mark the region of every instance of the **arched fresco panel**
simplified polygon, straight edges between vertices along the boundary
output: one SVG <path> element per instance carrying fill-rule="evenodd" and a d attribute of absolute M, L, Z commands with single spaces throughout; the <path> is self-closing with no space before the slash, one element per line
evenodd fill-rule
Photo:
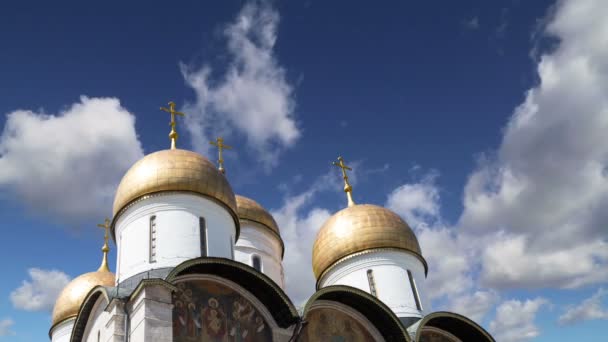
<path fill-rule="evenodd" d="M 422 329 L 420 337 L 419 342 L 462 342 L 457 338 L 451 334 L 438 329 L 424 328 Z"/>
<path fill-rule="evenodd" d="M 172 301 L 174 305 L 173 312 L 173 342 L 196 342 L 211 341 L 215 342 L 252 341 L 272 341 L 272 332 L 266 321 L 250 301 L 228 286 L 209 280 L 191 280 L 177 283 L 178 290 L 174 292 Z"/>
<path fill-rule="evenodd" d="M 307 342 L 316 342 L 320 341 L 335 342 L 372 342 L 376 341 L 366 327 L 359 321 L 353 317 L 336 309 L 330 308 L 313 309 L 307 314 L 306 319 L 307 323 L 302 332 L 298 341 Z"/>

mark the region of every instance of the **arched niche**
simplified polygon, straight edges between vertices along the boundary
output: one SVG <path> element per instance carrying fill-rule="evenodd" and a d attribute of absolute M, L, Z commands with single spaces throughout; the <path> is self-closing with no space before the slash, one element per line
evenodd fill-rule
<path fill-rule="evenodd" d="M 254 295 L 245 290 L 236 283 L 221 277 L 205 274 L 200 275 L 192 274 L 176 278 L 173 283 L 177 288 L 172 295 L 173 342 L 223 341 L 273 341 L 275 336 L 280 329 L 269 311 Z"/>
<path fill-rule="evenodd" d="M 358 312 L 347 306 L 336 302 L 330 301 L 319 300 L 312 305 L 305 318 L 306 323 L 299 336 L 298 341 L 304 342 L 325 341 L 373 342 L 385 340 L 371 322 Z"/>
<path fill-rule="evenodd" d="M 468 341 L 491 342 L 495 342 L 494 338 L 480 326 L 471 320 L 461 315 L 451 312 L 434 312 L 424 317 L 420 323 L 416 335 L 416 341 L 423 342 L 453 342 Z"/>
<path fill-rule="evenodd" d="M 409 336 L 399 320 L 387 306 L 376 298 L 365 292 L 353 287 L 342 285 L 333 285 L 322 288 L 318 291 L 308 300 L 303 313 L 303 326 L 298 334 L 298 341 L 365 341 L 410 342 Z M 314 330 L 320 328 L 320 333 Z M 306 339 L 302 339 L 304 335 Z"/>

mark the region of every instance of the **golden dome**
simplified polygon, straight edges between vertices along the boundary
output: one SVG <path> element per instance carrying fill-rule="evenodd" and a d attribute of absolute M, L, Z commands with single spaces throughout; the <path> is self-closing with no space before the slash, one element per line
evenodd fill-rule
<path fill-rule="evenodd" d="M 318 232 L 313 248 L 313 271 L 318 281 L 327 269 L 344 258 L 353 254 L 369 250 L 381 248 L 399 249 L 413 253 L 422 261 L 426 268 L 426 263 L 421 254 L 420 246 L 414 233 L 404 220 L 393 212 L 385 208 L 368 204 L 350 206 L 338 212 L 328 219 Z"/>
<path fill-rule="evenodd" d="M 52 315 L 52 324 L 53 326 L 69 318 L 76 317 L 83 302 L 88 294 L 94 287 L 99 285 L 104 286 L 115 286 L 115 274 L 101 268 L 97 271 L 84 274 L 74 279 L 64 288 L 56 301 Z"/>
<path fill-rule="evenodd" d="M 226 179 L 209 160 L 194 152 L 180 149 L 170 149 L 149 154 L 134 164 L 126 173 L 118 187 L 113 206 L 113 213 L 115 217 L 124 208 L 133 201 L 145 195 L 166 191 L 182 191 L 199 193 L 214 199 L 223 204 L 231 210 L 236 219 L 236 204 L 235 197 L 230 185 Z"/>
<path fill-rule="evenodd" d="M 257 202 L 249 198 L 240 195 L 236 195 L 237 212 L 238 212 L 239 219 L 258 223 L 266 227 L 280 237 L 280 232 L 277 224 L 272 215 Z"/>

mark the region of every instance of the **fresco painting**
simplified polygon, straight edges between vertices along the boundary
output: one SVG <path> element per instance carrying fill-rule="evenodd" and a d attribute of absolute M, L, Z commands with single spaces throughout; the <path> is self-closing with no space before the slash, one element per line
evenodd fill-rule
<path fill-rule="evenodd" d="M 308 313 L 306 318 L 307 324 L 304 328 L 298 341 L 313 342 L 311 341 L 344 342 L 371 342 L 375 341 L 371 334 L 359 321 L 348 315 L 335 309 L 322 308 L 312 310 Z"/>
<path fill-rule="evenodd" d="M 459 342 L 458 340 L 454 339 L 443 334 L 437 331 L 429 330 L 422 330 L 420 338 L 420 342 Z"/>
<path fill-rule="evenodd" d="M 208 280 L 194 280 L 177 284 L 178 290 L 173 293 L 173 336 L 175 342 L 230 342 L 265 341 L 272 341 L 272 333 L 269 327 L 261 315 L 249 301 L 237 292 L 227 286 Z"/>

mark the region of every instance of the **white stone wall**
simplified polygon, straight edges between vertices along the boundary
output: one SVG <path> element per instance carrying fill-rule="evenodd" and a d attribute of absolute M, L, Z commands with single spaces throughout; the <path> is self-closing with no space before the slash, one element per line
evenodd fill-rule
<path fill-rule="evenodd" d="M 54 327 L 51 333 L 51 342 L 69 342 L 74 325 L 75 321 L 75 317 L 62 322 Z"/>
<path fill-rule="evenodd" d="M 240 236 L 236 244 L 235 251 L 235 260 L 253 267 L 253 256 L 258 255 L 261 260 L 261 271 L 270 278 L 283 289 L 284 287 L 284 273 L 282 264 L 281 245 L 279 238 L 267 228 L 257 223 L 249 221 L 241 221 L 241 227 Z"/>
<path fill-rule="evenodd" d="M 172 315 L 171 290 L 159 285 L 151 285 L 144 287 L 129 305 L 130 315 L 130 336 L 129 340 L 132 342 L 153 342 L 170 341 L 173 339 L 172 334 Z"/>
<path fill-rule="evenodd" d="M 115 226 L 116 241 L 118 247 L 117 268 L 117 283 L 139 273 L 158 268 L 173 267 L 187 260 L 201 256 L 199 229 L 199 217 L 204 217 L 207 229 L 207 256 L 232 258 L 232 250 L 235 238 L 236 229 L 234 221 L 227 209 L 213 201 L 199 195 L 182 193 L 171 193 L 152 197 L 136 203 L 127 209 L 118 219 Z M 156 215 L 156 262 L 150 262 L 150 219 L 152 215 Z"/>
<path fill-rule="evenodd" d="M 118 342 L 124 340 L 124 312 L 121 305 L 113 305 L 122 303 L 114 301 L 109 306 L 106 299 L 103 295 L 98 297 L 88 318 L 82 340 L 88 342 Z"/>
<path fill-rule="evenodd" d="M 421 317 L 430 310 L 430 304 L 424 287 L 425 279 L 424 266 L 418 258 L 410 253 L 393 250 L 383 250 L 361 254 L 346 260 L 334 266 L 330 271 L 325 274 L 319 283 L 320 287 L 332 285 L 346 285 L 358 288 L 371 294 L 367 271 L 372 270 L 378 298 L 384 303 L 399 317 Z M 421 312 L 417 309 L 407 270 L 411 270 L 417 289 L 422 308 Z"/>

